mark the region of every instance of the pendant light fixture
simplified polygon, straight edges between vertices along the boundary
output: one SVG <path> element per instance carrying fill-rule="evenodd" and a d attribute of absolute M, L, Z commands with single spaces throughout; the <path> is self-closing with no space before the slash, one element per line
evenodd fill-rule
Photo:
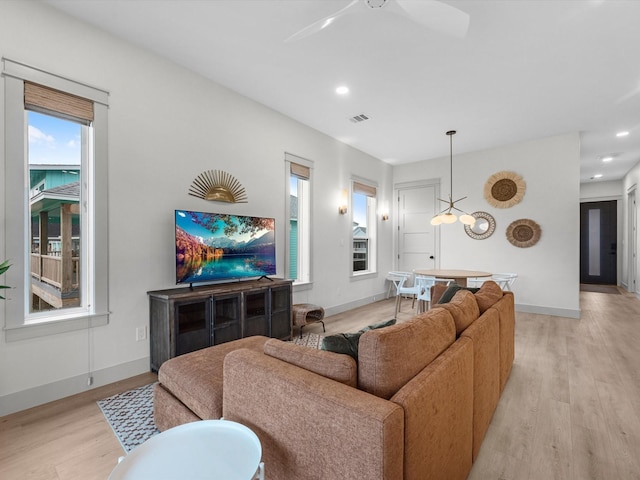
<path fill-rule="evenodd" d="M 450 187 L 449 200 L 437 199 L 449 205 L 446 208 L 432 218 L 430 223 L 433 225 L 448 224 L 455 223 L 458 218 L 456 214 L 451 211 L 456 210 L 462 213 L 459 218 L 460 222 L 466 225 L 474 225 L 475 219 L 473 216 L 461 210 L 455 206 L 456 203 L 468 197 L 465 196 L 454 201 L 452 200 L 453 186 L 453 177 L 452 154 L 452 138 L 456 133 L 455 129 L 450 131 L 446 132 L 450 139 Z"/>

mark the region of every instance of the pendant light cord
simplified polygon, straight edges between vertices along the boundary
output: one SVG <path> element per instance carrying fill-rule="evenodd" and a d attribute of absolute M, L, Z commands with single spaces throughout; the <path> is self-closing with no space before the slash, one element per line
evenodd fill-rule
<path fill-rule="evenodd" d="M 446 132 L 450 139 L 450 206 L 452 206 L 453 198 L 453 176 L 452 155 L 452 138 L 456 133 L 455 129 L 450 131 Z"/>

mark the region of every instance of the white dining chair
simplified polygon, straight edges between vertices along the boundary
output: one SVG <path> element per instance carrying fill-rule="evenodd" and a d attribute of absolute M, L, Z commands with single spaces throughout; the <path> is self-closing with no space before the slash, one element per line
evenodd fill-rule
<path fill-rule="evenodd" d="M 403 280 L 406 281 L 406 279 L 411 277 L 412 274 L 409 272 L 393 271 L 389 271 L 385 279 L 389 282 L 389 286 L 387 294 L 387 298 L 391 297 L 391 292 L 394 291 L 396 296 L 398 287 Z"/>
<path fill-rule="evenodd" d="M 496 273 L 492 275 L 491 279 L 497 283 L 503 291 L 510 291 L 513 284 L 516 280 L 518 276 L 516 273 Z"/>
<path fill-rule="evenodd" d="M 431 300 L 431 287 L 436 284 L 437 281 L 435 277 L 415 275 L 414 283 L 418 286 L 419 293 L 417 295 L 417 313 L 428 311 Z"/>
<path fill-rule="evenodd" d="M 394 319 L 401 309 L 402 298 L 405 296 L 411 296 L 412 300 L 412 310 L 415 305 L 415 301 L 419 290 L 415 283 L 411 281 L 414 273 L 406 272 L 389 272 L 392 274 L 399 280 L 396 286 L 396 305 Z"/>

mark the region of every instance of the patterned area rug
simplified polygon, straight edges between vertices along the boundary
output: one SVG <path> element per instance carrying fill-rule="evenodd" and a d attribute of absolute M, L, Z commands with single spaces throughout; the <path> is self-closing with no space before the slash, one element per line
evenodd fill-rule
<path fill-rule="evenodd" d="M 121 444 L 124 450 L 128 453 L 146 440 L 159 432 L 156 427 L 153 418 L 153 383 L 135 389 L 100 400 L 97 403 Z"/>
<path fill-rule="evenodd" d="M 148 439 L 159 432 L 155 425 L 153 418 L 153 383 L 129 391 L 106 398 L 97 402 L 105 417 L 125 451 L 128 453 Z M 296 334 L 292 340 L 296 344 L 319 349 L 324 335 L 313 333 L 304 333 L 301 338 Z"/>
<path fill-rule="evenodd" d="M 298 345 L 306 346 L 312 348 L 319 349 L 324 336 L 323 334 L 309 333 L 303 333 L 302 338 L 298 335 L 294 335 L 292 342 Z"/>

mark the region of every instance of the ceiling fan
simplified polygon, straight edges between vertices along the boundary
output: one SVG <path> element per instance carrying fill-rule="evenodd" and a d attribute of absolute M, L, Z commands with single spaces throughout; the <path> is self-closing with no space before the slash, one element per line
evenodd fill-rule
<path fill-rule="evenodd" d="M 463 38 L 466 34 L 469 24 L 469 15 L 461 10 L 445 3 L 435 0 L 352 0 L 348 5 L 332 14 L 309 25 L 287 38 L 285 42 L 296 41 L 316 33 L 326 28 L 345 15 L 365 10 L 382 10 L 406 17 L 415 22 L 428 28 L 454 37 Z"/>

